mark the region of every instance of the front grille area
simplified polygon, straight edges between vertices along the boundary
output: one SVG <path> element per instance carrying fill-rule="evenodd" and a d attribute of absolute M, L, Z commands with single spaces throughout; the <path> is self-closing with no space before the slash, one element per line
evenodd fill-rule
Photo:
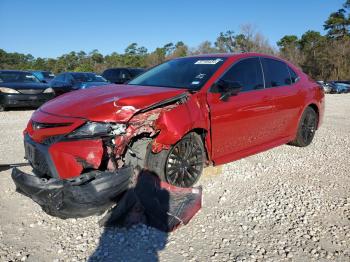
<path fill-rule="evenodd" d="M 44 91 L 41 89 L 21 89 L 17 90 L 17 91 L 23 94 L 29 94 L 33 95 L 38 94 L 40 94 Z"/>
<path fill-rule="evenodd" d="M 38 150 L 35 146 L 29 143 L 26 142 L 24 143 L 25 147 L 25 158 L 29 161 L 33 168 L 34 172 L 38 175 L 42 176 L 46 175 L 51 176 L 50 171 L 45 158 L 44 154 Z"/>
<path fill-rule="evenodd" d="M 40 172 L 39 173 L 39 175 L 47 175 L 51 177 L 53 176 L 50 173 L 50 171 L 45 159 L 44 155 L 39 151 L 37 150 L 35 150 L 35 159 L 34 163 L 32 163 L 33 168 L 36 173 Z"/>
<path fill-rule="evenodd" d="M 48 146 L 53 144 L 61 140 L 64 136 L 62 135 L 56 135 L 58 136 L 53 136 L 45 138 L 42 142 L 42 144 L 47 145 L 48 145 Z"/>

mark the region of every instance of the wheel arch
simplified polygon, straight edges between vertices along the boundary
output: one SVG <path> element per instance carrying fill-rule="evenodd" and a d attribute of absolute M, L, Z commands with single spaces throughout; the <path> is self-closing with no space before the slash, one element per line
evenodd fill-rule
<path fill-rule="evenodd" d="M 201 138 L 204 146 L 206 157 L 206 165 L 208 165 L 211 160 L 210 156 L 209 151 L 211 144 L 209 133 L 209 131 L 204 128 L 195 128 L 191 130 L 186 134 L 184 136 L 188 134 L 189 133 L 193 132 L 198 134 Z"/>

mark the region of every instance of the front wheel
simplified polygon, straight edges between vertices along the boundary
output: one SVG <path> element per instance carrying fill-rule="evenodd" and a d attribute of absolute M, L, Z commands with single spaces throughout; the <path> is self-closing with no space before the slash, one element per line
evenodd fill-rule
<path fill-rule="evenodd" d="M 307 107 L 304 112 L 300 120 L 297 132 L 297 135 L 295 139 L 289 144 L 300 147 L 305 147 L 309 145 L 312 141 L 314 137 L 317 127 L 318 122 L 318 118 L 317 114 L 314 109 L 310 108 L 312 107 Z"/>
<path fill-rule="evenodd" d="M 172 185 L 180 187 L 192 187 L 198 180 L 202 173 L 205 161 L 205 155 L 206 157 L 204 146 L 201 137 L 195 133 L 190 133 L 185 136 L 168 150 L 163 150 L 158 154 L 152 153 L 149 146 L 146 159 L 146 167 L 151 171 L 155 172 L 160 178 L 162 180 Z"/>

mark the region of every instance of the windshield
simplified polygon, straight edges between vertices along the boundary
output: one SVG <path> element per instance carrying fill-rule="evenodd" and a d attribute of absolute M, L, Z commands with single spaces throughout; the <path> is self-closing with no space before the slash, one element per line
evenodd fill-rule
<path fill-rule="evenodd" d="M 14 82 L 27 83 L 40 83 L 40 80 L 31 73 L 27 72 L 12 72 L 6 71 L 8 72 L 0 72 L 0 82 L 6 82 L 10 83 Z"/>
<path fill-rule="evenodd" d="M 44 78 L 53 79 L 55 75 L 51 72 L 49 71 L 44 71 L 40 73 L 42 74 Z"/>
<path fill-rule="evenodd" d="M 98 75 L 91 73 L 73 73 L 72 75 L 75 80 L 79 82 L 109 82 L 106 79 L 99 75 Z"/>
<path fill-rule="evenodd" d="M 213 74 L 223 63 L 227 59 L 216 57 L 190 57 L 186 58 L 181 58 L 168 61 L 153 68 L 132 80 L 127 84 L 132 85 L 157 86 L 175 88 L 183 88 L 193 90 L 199 90 Z"/>

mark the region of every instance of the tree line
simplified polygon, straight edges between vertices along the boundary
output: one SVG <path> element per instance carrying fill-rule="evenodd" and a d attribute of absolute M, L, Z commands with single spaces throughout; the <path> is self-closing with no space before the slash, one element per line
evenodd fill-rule
<path fill-rule="evenodd" d="M 81 51 L 77 52 L 73 51 L 55 58 L 35 58 L 30 54 L 10 53 L 0 48 L 0 69 L 43 70 L 47 70 L 57 73 L 65 71 L 85 71 L 102 72 L 105 68 L 118 67 L 151 67 L 170 59 L 189 55 L 213 53 L 257 52 L 276 55 L 286 59 L 300 67 L 308 74 L 315 79 L 328 80 L 350 79 L 350 0 L 347 0 L 339 10 L 330 14 L 328 19 L 324 22 L 325 35 L 315 31 L 307 31 L 299 38 L 294 35 L 286 35 L 277 42 L 277 48 L 273 47 L 265 36 L 256 30 L 254 26 L 248 24 L 242 25 L 238 33 L 231 31 L 221 32 L 214 42 L 204 41 L 196 47 L 190 47 L 183 42 L 169 43 L 150 52 L 144 47 L 132 42 L 122 53 L 114 52 L 104 56 L 96 49 L 88 53 Z"/>

